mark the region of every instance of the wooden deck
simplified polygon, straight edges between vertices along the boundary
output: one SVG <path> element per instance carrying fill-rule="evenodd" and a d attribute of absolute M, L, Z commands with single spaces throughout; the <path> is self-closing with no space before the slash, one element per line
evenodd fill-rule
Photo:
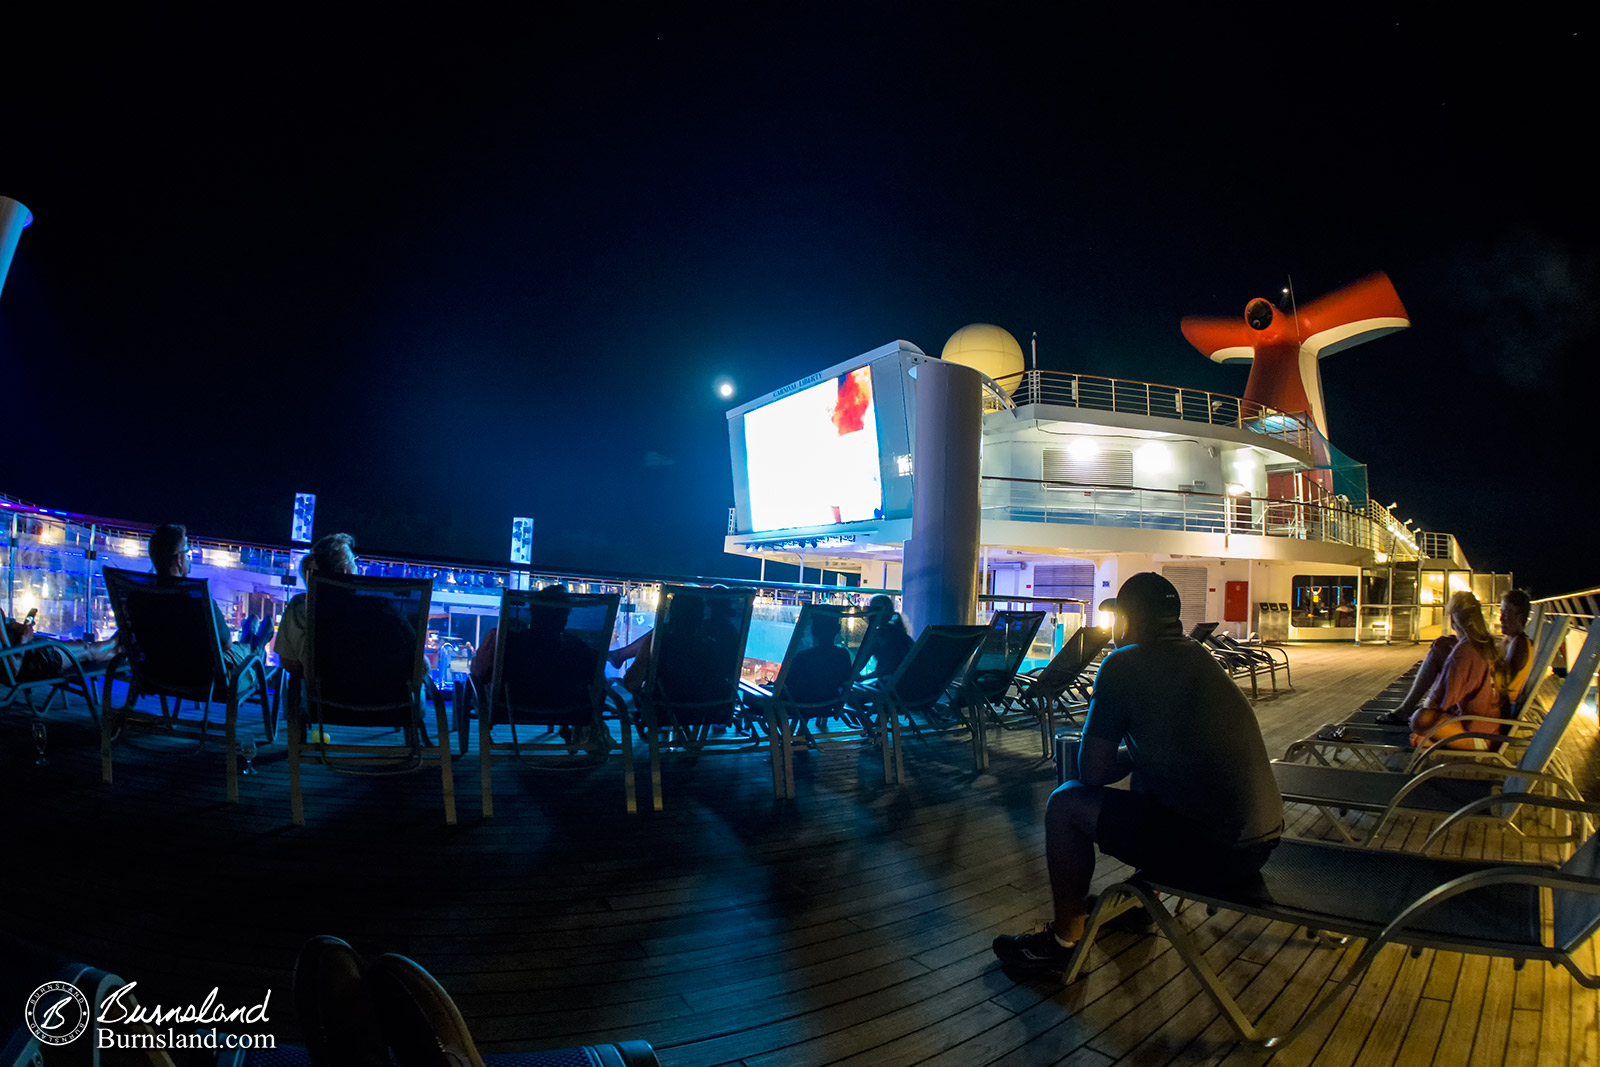
<path fill-rule="evenodd" d="M 283 745 L 265 746 L 236 806 L 224 804 L 220 752 L 148 735 L 119 746 L 115 786 L 100 784 L 97 739 L 80 710 L 51 718 L 48 767 L 35 768 L 27 721 L 15 712 L 0 715 L 0 781 L 8 861 L 0 872 L 4 929 L 137 980 L 145 1002 L 191 1003 L 218 985 L 225 1003 L 254 1003 L 271 988 L 271 1029 L 287 1040 L 297 1036 L 289 978 L 297 947 L 312 933 L 338 933 L 366 952 L 402 951 L 425 965 L 453 992 L 485 1052 L 637 1037 L 651 1041 L 668 1067 L 870 1064 L 1264 1063 L 1268 1056 L 1240 1044 L 1160 937 L 1104 937 L 1088 974 L 1072 986 L 1007 978 L 989 952 L 992 936 L 1036 926 L 1048 908 L 1040 819 L 1054 776 L 1033 732 L 1002 733 L 989 773 L 973 774 L 964 742 L 947 736 L 910 742 L 905 787 L 885 788 L 873 757 L 844 750 L 799 757 L 798 800 L 774 803 L 765 758 L 756 752 L 668 766 L 664 813 L 625 814 L 618 757 L 601 769 L 534 772 L 496 765 L 496 818 L 479 817 L 477 756 L 456 762 L 460 825 L 444 825 L 436 769 L 398 778 L 358 778 L 307 768 L 307 827 L 291 826 Z M 1597 1060 L 1597 997 L 1550 968 L 1391 947 L 1315 1031 L 1271 1059 L 1282 1064 L 1587 1063 Z M 1181 914 L 1247 1007 L 1287 1025 L 1348 962 L 1350 951 L 1319 947 L 1287 927 L 1191 907 Z M 1270 751 L 1353 708 L 1420 657 L 1420 648 L 1293 647 L 1295 692 L 1256 704 Z M 1500 839 L 1469 830 L 1446 844 L 1459 854 L 1498 854 Z M 1328 836 L 1314 812 L 1290 809 L 1293 832 Z M 1107 859 L 1099 883 L 1126 872 Z"/>

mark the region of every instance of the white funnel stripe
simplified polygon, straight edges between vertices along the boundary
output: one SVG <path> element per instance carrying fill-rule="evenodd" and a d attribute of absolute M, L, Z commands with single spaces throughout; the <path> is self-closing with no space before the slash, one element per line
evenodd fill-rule
<path fill-rule="evenodd" d="M 1303 343 L 1302 351 L 1308 351 L 1319 358 L 1326 354 L 1333 354 L 1386 333 L 1410 327 L 1409 319 L 1401 317 L 1378 317 L 1339 325 L 1309 336 Z"/>
<path fill-rule="evenodd" d="M 1320 364 L 1314 350 L 1307 346 L 1300 348 L 1298 359 L 1301 382 L 1310 407 L 1310 414 L 1317 429 L 1323 436 L 1327 437 L 1327 428 L 1322 388 L 1320 378 Z"/>
<path fill-rule="evenodd" d="M 1208 357 L 1211 361 L 1222 363 L 1251 363 L 1254 358 L 1254 349 L 1248 346 L 1234 346 L 1216 350 Z"/>

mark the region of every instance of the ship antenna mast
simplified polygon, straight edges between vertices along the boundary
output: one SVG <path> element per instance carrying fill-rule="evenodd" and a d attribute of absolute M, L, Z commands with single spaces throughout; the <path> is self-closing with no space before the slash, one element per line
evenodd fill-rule
<path fill-rule="evenodd" d="M 1303 343 L 1292 281 L 1292 275 L 1286 274 L 1287 285 L 1285 292 L 1289 297 L 1291 305 L 1291 313 L 1293 317 L 1296 328 L 1296 333 L 1297 343 Z"/>
<path fill-rule="evenodd" d="M 1031 349 L 1032 347 L 1032 364 L 1031 369 L 1037 372 L 1037 332 L 1035 329 L 1032 333 Z"/>

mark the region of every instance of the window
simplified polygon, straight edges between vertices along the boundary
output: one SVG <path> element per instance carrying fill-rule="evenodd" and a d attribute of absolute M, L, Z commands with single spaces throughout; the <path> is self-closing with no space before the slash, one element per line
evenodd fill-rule
<path fill-rule="evenodd" d="M 1317 576 L 1296 575 L 1292 580 L 1291 625 L 1303 628 L 1332 627 L 1354 627 L 1356 623 L 1356 591 L 1357 575 Z"/>

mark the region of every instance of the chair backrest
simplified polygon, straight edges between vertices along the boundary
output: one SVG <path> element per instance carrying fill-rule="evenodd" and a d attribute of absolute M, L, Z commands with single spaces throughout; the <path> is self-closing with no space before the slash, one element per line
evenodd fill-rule
<path fill-rule="evenodd" d="M 1024 696 L 1030 698 L 1055 698 L 1082 675 L 1084 671 L 1111 639 L 1112 632 L 1095 627 L 1080 627 L 1068 640 L 1052 660 L 1023 691 Z"/>
<path fill-rule="evenodd" d="M 1538 630 L 1538 636 L 1533 649 L 1530 669 L 1520 692 L 1513 695 L 1514 718 L 1520 716 L 1548 673 L 1561 646 L 1571 621 L 1569 616 L 1563 615 L 1544 621 Z"/>
<path fill-rule="evenodd" d="M 1591 624 L 1580 652 L 1571 665 L 1558 693 L 1530 741 L 1518 764 L 1518 769 L 1537 772 L 1545 770 L 1567 730 L 1595 675 L 1600 658 L 1600 624 Z M 1532 784 L 1523 779 L 1511 778 L 1504 783 L 1503 790 L 1508 793 L 1529 791 Z"/>
<path fill-rule="evenodd" d="M 172 578 L 105 566 L 102 571 L 114 614 L 128 658 L 128 666 L 137 687 L 142 692 L 205 700 L 209 698 L 215 684 L 227 678 L 222 655 L 223 634 L 219 634 L 207 580 L 195 578 Z"/>
<path fill-rule="evenodd" d="M 827 707 L 842 702 L 869 652 L 869 640 L 885 614 L 872 609 L 848 605 L 803 604 L 798 617 L 772 690 L 773 694 L 793 704 L 808 707 Z"/>
<path fill-rule="evenodd" d="M 994 613 L 983 641 L 971 664 L 967 680 L 988 694 L 1000 695 L 1010 683 L 1030 649 L 1046 613 L 1042 611 L 1001 610 Z"/>
<path fill-rule="evenodd" d="M 931 706 L 943 696 L 946 690 L 963 672 L 989 632 L 989 626 L 967 625 L 932 625 L 924 628 L 894 674 L 883 688 L 892 693 L 906 706 L 916 708 Z"/>
<path fill-rule="evenodd" d="M 1600 927 L 1600 894 L 1592 894 L 1557 888 L 1552 890 L 1553 944 L 1568 954 L 1585 941 Z M 1600 833 L 1589 838 L 1560 868 L 1561 873 L 1592 880 L 1600 880 Z"/>
<path fill-rule="evenodd" d="M 684 725 L 731 723 L 737 695 L 744 651 L 755 594 L 755 590 L 663 584 L 657 611 L 657 624 L 652 636 L 650 669 L 646 692 L 660 722 L 672 721 Z"/>
<path fill-rule="evenodd" d="M 499 722 L 510 720 L 585 722 L 601 708 L 605 690 L 604 665 L 620 601 L 620 594 L 580 594 L 506 589 L 502 595 L 488 708 Z"/>
<path fill-rule="evenodd" d="M 1191 639 L 1204 643 L 1208 641 L 1219 625 L 1219 621 L 1197 623 L 1192 629 L 1189 635 Z"/>
<path fill-rule="evenodd" d="M 11 661 L 19 657 L 5 656 L 0 656 L 0 683 L 9 687 L 14 687 L 18 684 L 16 674 Z M 9 619 L 4 610 L 0 608 L 0 652 L 10 648 L 11 644 L 8 629 Z"/>
<path fill-rule="evenodd" d="M 425 646 L 432 580 L 313 573 L 307 592 L 306 692 L 308 721 L 379 726 L 408 726 L 420 712 L 420 695 L 426 674 Z"/>

